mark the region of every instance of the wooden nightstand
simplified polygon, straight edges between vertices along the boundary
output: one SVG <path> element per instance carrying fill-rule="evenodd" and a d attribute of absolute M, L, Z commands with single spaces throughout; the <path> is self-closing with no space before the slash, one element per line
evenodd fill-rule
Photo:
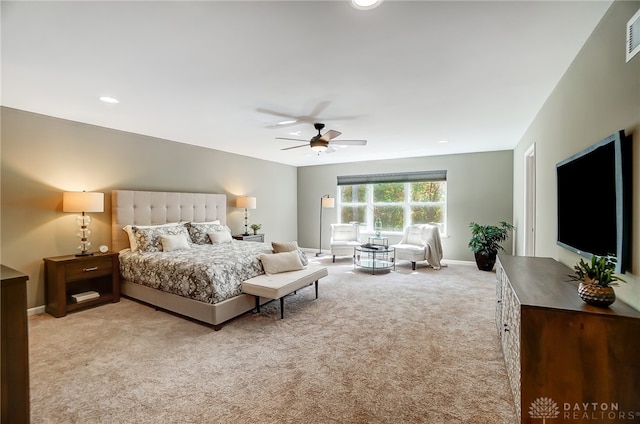
<path fill-rule="evenodd" d="M 247 241 L 256 242 L 264 242 L 264 234 L 253 234 L 247 235 L 240 234 L 236 235 L 231 236 L 237 240 Z"/>
<path fill-rule="evenodd" d="M 72 255 L 44 258 L 45 270 L 46 312 L 56 317 L 63 317 L 69 312 L 82 308 L 93 306 L 108 302 L 119 302 L 120 298 L 119 264 L 118 253 L 112 252 L 105 253 L 95 253 L 91 256 L 78 256 Z M 79 293 L 94 292 L 99 293 L 99 297 L 84 301 L 76 302 L 72 296 Z"/>

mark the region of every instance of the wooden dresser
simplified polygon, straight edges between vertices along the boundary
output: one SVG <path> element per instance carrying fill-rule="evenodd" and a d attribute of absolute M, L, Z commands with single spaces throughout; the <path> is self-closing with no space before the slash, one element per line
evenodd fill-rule
<path fill-rule="evenodd" d="M 28 329 L 26 284 L 28 276 L 11 268 L 1 265 L 1 363 L 1 423 L 20 424 L 30 422 L 29 381 Z"/>
<path fill-rule="evenodd" d="M 618 299 L 610 308 L 600 308 L 586 305 L 577 294 L 577 282 L 570 281 L 571 269 L 550 258 L 519 257 L 500 255 L 496 265 L 496 320 L 510 384 L 521 423 L 541 423 L 547 420 L 554 423 L 605 422 L 609 423 L 640 422 L 640 312 Z"/>

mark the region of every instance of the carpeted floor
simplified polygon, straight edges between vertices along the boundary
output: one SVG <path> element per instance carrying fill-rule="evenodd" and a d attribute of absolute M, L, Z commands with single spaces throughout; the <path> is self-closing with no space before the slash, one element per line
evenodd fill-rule
<path fill-rule="evenodd" d="M 78 312 L 57 319 L 45 314 L 30 317 L 31 423 L 509 423 L 517 423 L 494 319 L 495 274 L 478 271 L 475 266 L 454 264 L 437 271 L 420 265 L 412 272 L 409 263 L 401 263 L 395 272 L 376 275 L 354 270 L 350 260 L 344 258 L 333 265 L 328 257 L 313 261 L 329 266 L 329 276 L 320 281 L 320 298 L 315 301 L 312 286 L 286 298 L 285 320 L 280 320 L 279 302 L 271 302 L 258 314 L 248 313 L 227 323 L 218 333 L 206 326 L 127 300 Z"/>

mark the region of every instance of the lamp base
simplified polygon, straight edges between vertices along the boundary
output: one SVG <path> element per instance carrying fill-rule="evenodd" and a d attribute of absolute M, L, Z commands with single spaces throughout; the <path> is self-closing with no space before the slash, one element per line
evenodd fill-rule
<path fill-rule="evenodd" d="M 93 256 L 94 253 L 92 252 L 86 251 L 82 251 L 84 252 L 77 253 L 74 255 L 78 257 L 85 256 Z"/>
<path fill-rule="evenodd" d="M 251 235 L 251 234 L 247 232 L 242 234 L 243 236 L 247 236 Z"/>
<path fill-rule="evenodd" d="M 326 254 L 322 252 L 318 252 L 314 255 L 317 257 L 321 257 L 325 255 Z"/>

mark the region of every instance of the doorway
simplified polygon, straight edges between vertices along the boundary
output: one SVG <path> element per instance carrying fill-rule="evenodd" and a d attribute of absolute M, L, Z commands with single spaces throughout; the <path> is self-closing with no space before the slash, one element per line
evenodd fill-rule
<path fill-rule="evenodd" d="M 526 150 L 524 157 L 524 167 L 525 171 L 524 186 L 524 221 L 525 225 L 524 232 L 524 256 L 535 256 L 535 235 L 536 189 L 536 166 L 535 143 Z"/>

